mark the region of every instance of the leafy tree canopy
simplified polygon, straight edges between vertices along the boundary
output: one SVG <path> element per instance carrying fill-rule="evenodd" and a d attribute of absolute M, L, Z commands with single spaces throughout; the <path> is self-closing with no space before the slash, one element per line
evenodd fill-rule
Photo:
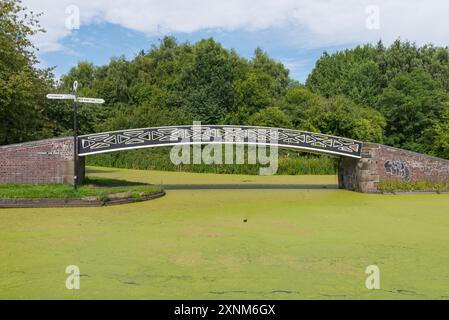
<path fill-rule="evenodd" d="M 37 60 L 34 52 L 35 48 L 28 38 L 42 31 L 37 21 L 38 15 L 28 12 L 21 5 L 21 1 L 5 0 L 0 3 L 0 144 L 6 144 L 41 138 L 51 132 L 51 125 L 43 115 L 45 104 L 44 95 L 51 82 L 50 70 L 40 70 L 35 67 Z"/>
<path fill-rule="evenodd" d="M 444 105 L 449 99 L 449 49 L 430 45 L 419 47 L 413 43 L 396 40 L 388 49 L 380 41 L 376 46 L 370 45 L 360 46 L 330 55 L 326 53 L 317 61 L 316 66 L 307 79 L 306 87 L 315 93 L 328 98 L 343 95 L 356 103 L 379 110 L 387 121 L 385 129 L 385 143 L 398 147 L 426 153 L 432 150 L 438 155 L 444 156 L 436 151 L 442 149 L 434 146 L 434 128 L 439 128 L 440 132 L 445 125 L 441 117 L 444 109 Z"/>

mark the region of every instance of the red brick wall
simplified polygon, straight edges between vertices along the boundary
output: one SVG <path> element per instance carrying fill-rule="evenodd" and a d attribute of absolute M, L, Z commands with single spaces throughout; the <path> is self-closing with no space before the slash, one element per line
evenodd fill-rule
<path fill-rule="evenodd" d="M 370 143 L 365 143 L 362 149 L 362 159 L 358 160 L 356 159 L 342 158 L 340 162 L 339 171 L 339 184 L 341 188 L 365 192 L 377 192 L 380 181 L 393 179 L 415 181 L 425 181 L 433 183 L 440 183 L 449 181 L 449 160 L 442 159 L 426 155 L 382 145 Z"/>
<path fill-rule="evenodd" d="M 73 183 L 73 138 L 57 138 L 51 139 L 12 145 L 0 146 L 0 184 L 33 184 L 54 183 L 58 184 L 63 183 Z M 79 158 L 78 165 L 78 178 L 80 182 L 84 177 L 84 158 Z"/>

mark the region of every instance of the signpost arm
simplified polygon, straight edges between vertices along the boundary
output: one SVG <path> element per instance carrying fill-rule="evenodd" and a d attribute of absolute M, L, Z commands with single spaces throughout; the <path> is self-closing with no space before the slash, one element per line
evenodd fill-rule
<path fill-rule="evenodd" d="M 77 89 L 78 87 L 78 82 L 74 81 L 72 89 L 72 94 L 47 94 L 47 99 L 66 100 L 73 100 L 73 145 L 74 143 L 73 150 L 73 162 L 74 166 L 73 173 L 73 181 L 74 189 L 77 190 L 77 184 L 78 176 L 77 178 L 78 148 L 77 125 L 77 103 L 103 104 L 105 102 L 104 99 L 92 98 L 82 97 L 78 97 Z"/>

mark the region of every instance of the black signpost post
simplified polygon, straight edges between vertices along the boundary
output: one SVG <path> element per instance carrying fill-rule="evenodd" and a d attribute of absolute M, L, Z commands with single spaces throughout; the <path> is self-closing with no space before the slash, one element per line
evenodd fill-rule
<path fill-rule="evenodd" d="M 74 155 L 73 153 L 74 164 L 73 179 L 74 189 L 77 190 L 77 178 L 78 180 L 77 174 L 78 146 L 77 139 L 78 141 L 77 130 L 77 107 L 78 103 L 102 104 L 105 102 L 103 99 L 89 98 L 78 97 L 77 88 L 78 90 L 78 81 L 74 81 L 72 88 L 72 94 L 48 94 L 46 97 L 53 100 L 73 100 L 73 138 L 74 138 L 73 142 L 74 144 L 73 149 Z"/>
<path fill-rule="evenodd" d="M 72 89 L 73 93 L 75 97 L 73 105 L 73 125 L 74 145 L 73 149 L 74 153 L 73 157 L 74 165 L 74 175 L 73 177 L 74 189 L 77 190 L 77 167 L 78 157 L 77 130 L 77 94 L 78 82 L 74 81 Z"/>

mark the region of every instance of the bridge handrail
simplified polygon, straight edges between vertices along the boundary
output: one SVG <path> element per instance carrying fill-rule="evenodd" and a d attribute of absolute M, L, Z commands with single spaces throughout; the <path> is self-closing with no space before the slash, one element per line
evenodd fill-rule
<path fill-rule="evenodd" d="M 179 144 L 199 144 L 218 143 L 223 144 L 230 143 L 229 141 L 217 141 L 211 140 L 197 141 L 192 139 L 194 127 L 203 130 L 223 130 L 220 135 L 229 135 L 231 131 L 227 131 L 224 129 L 233 129 L 237 132 L 243 132 L 243 140 L 231 142 L 237 144 L 275 145 L 280 147 L 291 148 L 357 158 L 361 158 L 361 148 L 363 143 L 357 140 L 325 134 L 293 129 L 255 126 L 227 125 L 181 125 L 179 126 L 167 126 L 143 128 L 137 128 L 97 133 L 79 136 L 78 141 L 78 148 L 80 156 L 92 154 L 149 147 L 166 146 L 171 146 Z M 265 141 L 251 141 L 247 138 L 250 131 L 246 130 L 257 130 L 257 134 L 264 130 L 269 131 L 268 136 L 277 131 L 277 137 L 282 137 L 275 143 L 270 143 L 270 138 L 266 137 Z M 190 129 L 192 133 L 189 140 L 187 136 L 183 140 L 180 136 L 185 135 Z M 177 137 L 177 141 L 173 137 L 176 131 Z M 212 134 L 209 138 L 213 138 Z"/>

